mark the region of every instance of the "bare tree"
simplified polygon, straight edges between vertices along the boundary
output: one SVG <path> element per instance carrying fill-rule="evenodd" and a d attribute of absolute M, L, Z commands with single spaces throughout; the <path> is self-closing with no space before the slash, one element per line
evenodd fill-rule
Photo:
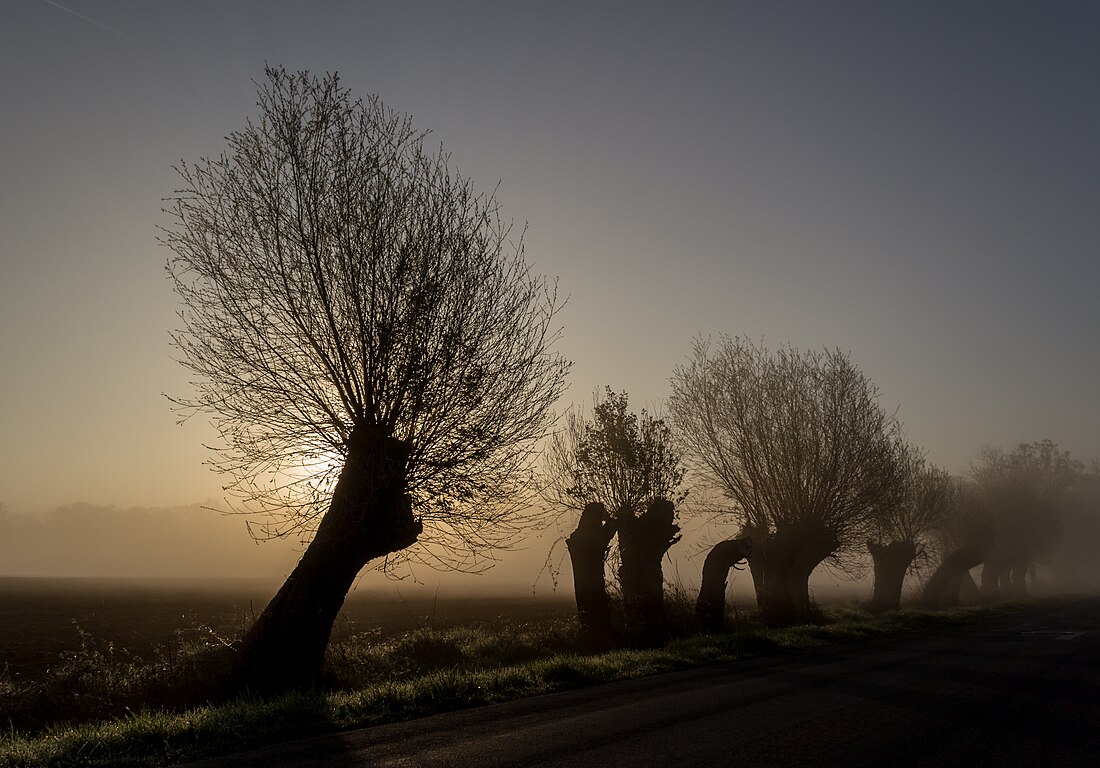
<path fill-rule="evenodd" d="M 674 521 L 674 509 L 686 496 L 682 483 L 681 453 L 673 442 L 671 431 L 664 421 L 642 410 L 641 417 L 630 411 L 627 393 L 616 394 L 608 386 L 602 398 L 596 393 L 591 420 L 574 410 L 566 415 L 564 428 L 554 435 L 545 454 L 542 494 L 551 507 L 585 511 L 568 541 L 580 617 L 585 630 L 593 634 L 605 631 L 610 626 L 606 588 L 602 575 L 611 536 L 619 534 L 619 578 L 628 623 L 646 640 L 658 640 L 666 633 L 661 562 L 663 555 L 679 538 L 679 528 Z"/>
<path fill-rule="evenodd" d="M 1057 537 L 1061 517 L 1084 470 L 1083 465 L 1049 439 L 1037 442 L 1021 443 L 1009 453 L 995 448 L 986 448 L 971 469 L 971 476 L 984 496 L 993 534 L 991 544 L 985 552 L 982 574 L 982 595 L 987 599 L 1024 594 L 1026 574 L 1035 561 L 1049 553 Z"/>
<path fill-rule="evenodd" d="M 748 560 L 762 614 L 769 624 L 785 624 L 811 617 L 808 580 L 813 570 L 828 557 L 841 565 L 858 555 L 871 514 L 897 493 L 899 473 L 893 450 L 901 427 L 878 403 L 878 389 L 840 351 L 802 352 L 789 348 L 771 351 L 748 340 L 723 336 L 714 349 L 708 340 L 696 339 L 691 359 L 673 373 L 669 414 L 696 470 L 707 483 L 720 490 L 735 504 L 735 512 L 753 546 Z"/>
<path fill-rule="evenodd" d="M 958 604 L 964 587 L 976 593 L 977 589 L 969 572 L 982 562 L 994 538 L 989 512 L 979 486 L 968 478 L 952 478 L 951 502 L 942 524 L 935 534 L 936 546 L 940 553 L 939 563 L 924 585 L 921 601 L 928 608 L 940 608 Z"/>
<path fill-rule="evenodd" d="M 1100 462 L 1094 459 L 1090 467 L 1081 473 L 1075 484 L 1075 488 L 1061 517 L 1059 528 L 1060 534 L 1050 554 L 1050 564 L 1060 589 L 1066 591 L 1081 591 L 1087 588 L 1095 592 L 1100 584 L 1100 560 L 1095 556 L 1100 549 Z"/>
<path fill-rule="evenodd" d="M 867 544 L 874 565 L 874 583 L 871 610 L 877 612 L 898 608 L 905 576 L 916 564 L 927 564 L 935 550 L 935 535 L 944 524 L 952 502 L 953 487 L 947 471 L 929 464 L 923 454 L 902 440 L 897 444 L 899 471 L 899 490 L 886 505 L 879 508 L 870 521 L 870 537 Z"/>
<path fill-rule="evenodd" d="M 271 533 L 314 532 L 297 567 L 244 639 L 240 681 L 247 686 L 272 689 L 311 684 L 319 669 L 335 616 L 358 572 L 369 562 L 410 556 L 439 567 L 479 567 L 480 555 L 516 536 L 535 444 L 550 426 L 552 405 L 562 392 L 568 364 L 552 351 L 558 305 L 554 285 L 531 273 L 519 238 L 498 215 L 498 203 L 452 169 L 443 150 L 431 151 L 408 117 L 389 111 L 376 96 L 355 101 L 334 74 L 319 77 L 270 68 L 258 89 L 258 117 L 228 136 L 225 153 L 177 168 L 183 187 L 167 200 L 171 220 L 161 239 L 174 253 L 166 266 L 182 301 L 181 328 L 172 336 L 184 366 L 194 375 L 194 394 L 176 401 L 183 414 L 208 413 L 221 438 L 211 464 L 228 478 L 228 491 L 242 499 L 241 509 L 272 514 Z"/>

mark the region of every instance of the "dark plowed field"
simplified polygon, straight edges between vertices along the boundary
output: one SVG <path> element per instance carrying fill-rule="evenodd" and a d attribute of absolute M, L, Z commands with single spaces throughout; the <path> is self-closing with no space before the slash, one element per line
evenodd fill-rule
<path fill-rule="evenodd" d="M 80 648 L 82 629 L 102 648 L 108 642 L 139 656 L 151 655 L 157 647 L 177 642 L 177 632 L 207 627 L 223 636 L 231 637 L 260 612 L 278 585 L 238 580 L 223 581 L 205 580 L 182 582 L 125 580 L 0 578 L 0 675 L 6 670 L 16 679 L 38 676 L 58 659 L 60 652 Z M 352 592 L 334 630 L 334 640 L 357 632 L 375 632 L 382 637 L 420 627 L 436 628 L 501 621 L 524 622 L 571 616 L 575 608 L 569 596 L 538 597 L 519 595 L 464 597 L 437 595 L 419 589 L 408 596 L 392 592 Z"/>

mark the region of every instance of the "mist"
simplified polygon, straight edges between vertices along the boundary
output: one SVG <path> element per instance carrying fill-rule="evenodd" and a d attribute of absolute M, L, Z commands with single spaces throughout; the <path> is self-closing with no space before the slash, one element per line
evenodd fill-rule
<path fill-rule="evenodd" d="M 288 575 L 302 554 L 303 546 L 296 536 L 258 541 L 249 533 L 245 517 L 221 512 L 216 501 L 177 506 L 157 507 L 118 507 L 79 502 L 56 507 L 45 512 L 23 512 L 0 505 L 0 577 L 221 580 L 243 579 L 263 581 L 275 589 Z M 408 568 L 389 575 L 367 568 L 356 584 L 357 591 L 409 594 L 555 593 L 570 594 L 570 574 L 562 573 L 555 586 L 555 576 L 546 566 L 558 532 L 550 531 L 532 537 L 515 549 L 498 553 L 483 573 L 441 572 L 425 568 Z"/>
<path fill-rule="evenodd" d="M 242 516 L 222 513 L 213 501 L 168 507 L 116 507 L 77 502 L 40 513 L 25 513 L 0 507 L 0 577 L 133 579 L 150 580 L 255 580 L 274 590 L 285 579 L 301 555 L 303 545 L 294 537 L 258 541 L 251 536 Z M 563 542 L 566 532 L 552 528 L 534 534 L 514 549 L 496 553 L 488 569 L 480 573 L 442 572 L 421 568 L 388 575 L 368 569 L 362 573 L 354 591 L 400 596 L 505 594 L 572 595 L 573 584 Z M 1060 533 L 1048 557 L 1035 569 L 1029 591 L 1047 593 L 1100 591 L 1100 512 L 1080 508 L 1064 518 Z M 736 526 L 710 522 L 685 524 L 684 539 L 671 550 L 664 568 L 670 591 L 695 595 L 705 554 L 717 541 L 736 535 Z M 817 568 L 809 584 L 816 601 L 868 600 L 871 589 L 870 572 L 848 573 L 825 567 Z M 727 595 L 734 605 L 751 608 L 755 603 L 751 574 L 747 570 L 730 572 Z M 916 599 L 924 574 L 911 574 L 906 581 L 906 599 Z"/>
<path fill-rule="evenodd" d="M 296 542 L 278 540 L 261 542 L 252 539 L 242 518 L 223 514 L 203 504 L 158 508 L 101 506 L 87 503 L 73 503 L 42 513 L 20 513 L 12 510 L 0 515 L 0 576 L 63 577 L 261 578 L 274 580 L 282 577 L 297 559 Z"/>

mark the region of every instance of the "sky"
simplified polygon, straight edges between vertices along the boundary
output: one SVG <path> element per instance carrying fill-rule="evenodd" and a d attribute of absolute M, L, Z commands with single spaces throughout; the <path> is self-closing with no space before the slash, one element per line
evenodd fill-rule
<path fill-rule="evenodd" d="M 293 70 L 336 71 L 355 94 L 375 93 L 443 143 L 461 172 L 487 191 L 497 186 L 505 216 L 527 224 L 526 257 L 568 296 L 559 351 L 575 362 L 563 407 L 608 384 L 640 406 L 658 407 L 696 335 L 746 335 L 772 346 L 836 347 L 851 354 L 932 461 L 960 474 L 985 446 L 1049 438 L 1085 461 L 1100 457 L 1100 326 L 1094 297 L 1100 284 L 1100 99 L 1100 5 L 1088 2 L 427 3 L 12 0 L 0 6 L 0 498 L 13 512 L 39 512 L 75 502 L 123 507 L 187 505 L 220 496 L 221 480 L 202 464 L 214 431 L 201 419 L 179 426 L 164 394 L 187 393 L 187 378 L 168 345 L 178 308 L 156 239 L 163 199 L 178 186 L 172 165 L 216 153 L 255 110 L 255 84 L 267 63 Z"/>

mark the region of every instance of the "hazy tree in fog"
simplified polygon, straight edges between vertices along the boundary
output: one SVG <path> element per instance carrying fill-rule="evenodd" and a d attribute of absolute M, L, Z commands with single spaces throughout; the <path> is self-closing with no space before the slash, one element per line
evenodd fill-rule
<path fill-rule="evenodd" d="M 979 487 L 970 478 L 952 478 L 951 501 L 942 524 L 936 532 L 935 541 L 939 554 L 939 562 L 924 585 L 921 602 L 928 607 L 937 608 L 957 605 L 962 597 L 977 596 L 977 587 L 970 575 L 970 570 L 981 564 L 994 538 L 994 534 L 988 507 Z"/>
<path fill-rule="evenodd" d="M 630 410 L 627 393 L 616 394 L 608 386 L 603 396 L 595 395 L 591 419 L 573 410 L 566 415 L 564 427 L 553 436 L 544 455 L 543 498 L 551 507 L 582 510 L 578 526 L 566 542 L 572 565 L 580 620 L 586 632 L 597 638 L 610 632 L 609 604 L 604 579 L 604 564 L 612 536 L 618 533 L 619 579 L 627 619 L 632 629 L 648 640 L 659 640 L 666 632 L 661 560 L 667 551 L 679 538 L 679 527 L 675 522 L 675 505 L 683 501 L 681 455 L 665 422 L 643 410 L 640 417 Z"/>
<path fill-rule="evenodd" d="M 563 389 L 568 364 L 552 351 L 558 305 L 554 285 L 532 274 L 523 254 L 522 237 L 498 217 L 498 203 L 456 172 L 442 150 L 433 150 L 408 118 L 387 109 L 377 97 L 355 100 L 333 74 L 319 77 L 269 68 L 258 88 L 258 115 L 229 136 L 225 153 L 177 168 L 183 187 L 169 199 L 163 241 L 174 253 L 166 265 L 183 305 L 174 342 L 193 377 L 194 394 L 176 401 L 184 413 L 208 413 L 222 438 L 212 465 L 229 479 L 229 491 L 244 498 L 242 509 L 273 513 L 272 533 L 312 530 L 312 540 L 293 573 L 244 638 L 242 683 L 272 689 L 310 684 L 320 666 L 334 619 L 356 575 L 368 562 L 408 555 L 438 566 L 478 567 L 478 553 L 514 539 L 535 444 L 551 423 L 551 407 Z"/>
<path fill-rule="evenodd" d="M 896 459 L 900 469 L 898 493 L 889 498 L 888 503 L 878 509 L 871 519 L 868 547 L 873 560 L 874 580 L 871 610 L 877 612 L 898 608 L 905 576 L 916 563 L 927 563 L 937 549 L 935 535 L 944 524 L 952 502 L 953 486 L 947 470 L 930 465 L 919 451 L 905 441 L 898 441 Z"/>
<path fill-rule="evenodd" d="M 1051 566 L 1061 588 L 1075 591 L 1085 589 L 1100 591 L 1100 558 L 1096 557 L 1100 549 L 1100 462 L 1094 460 L 1090 468 L 1080 474 L 1061 517 L 1060 534 L 1051 554 Z"/>
<path fill-rule="evenodd" d="M 871 515 L 898 493 L 899 472 L 894 449 L 900 433 L 898 422 L 879 405 L 877 387 L 840 351 L 802 352 L 788 347 L 773 351 L 742 338 L 721 337 L 717 344 L 696 338 L 691 359 L 673 372 L 669 413 L 697 473 L 734 503 L 735 512 L 753 543 L 749 561 L 761 613 L 770 625 L 806 620 L 812 614 L 807 582 L 814 569 L 828 557 L 842 566 L 859 556 Z"/>
<path fill-rule="evenodd" d="M 984 496 L 993 532 L 992 540 L 985 553 L 981 583 L 983 597 L 989 599 L 1026 593 L 1026 574 L 1036 561 L 1049 555 L 1059 531 L 1062 515 L 1070 503 L 1072 494 L 1083 472 L 1083 465 L 1049 439 L 1038 442 L 1020 443 L 1011 453 L 995 448 L 986 448 L 971 469 L 971 476 Z"/>

